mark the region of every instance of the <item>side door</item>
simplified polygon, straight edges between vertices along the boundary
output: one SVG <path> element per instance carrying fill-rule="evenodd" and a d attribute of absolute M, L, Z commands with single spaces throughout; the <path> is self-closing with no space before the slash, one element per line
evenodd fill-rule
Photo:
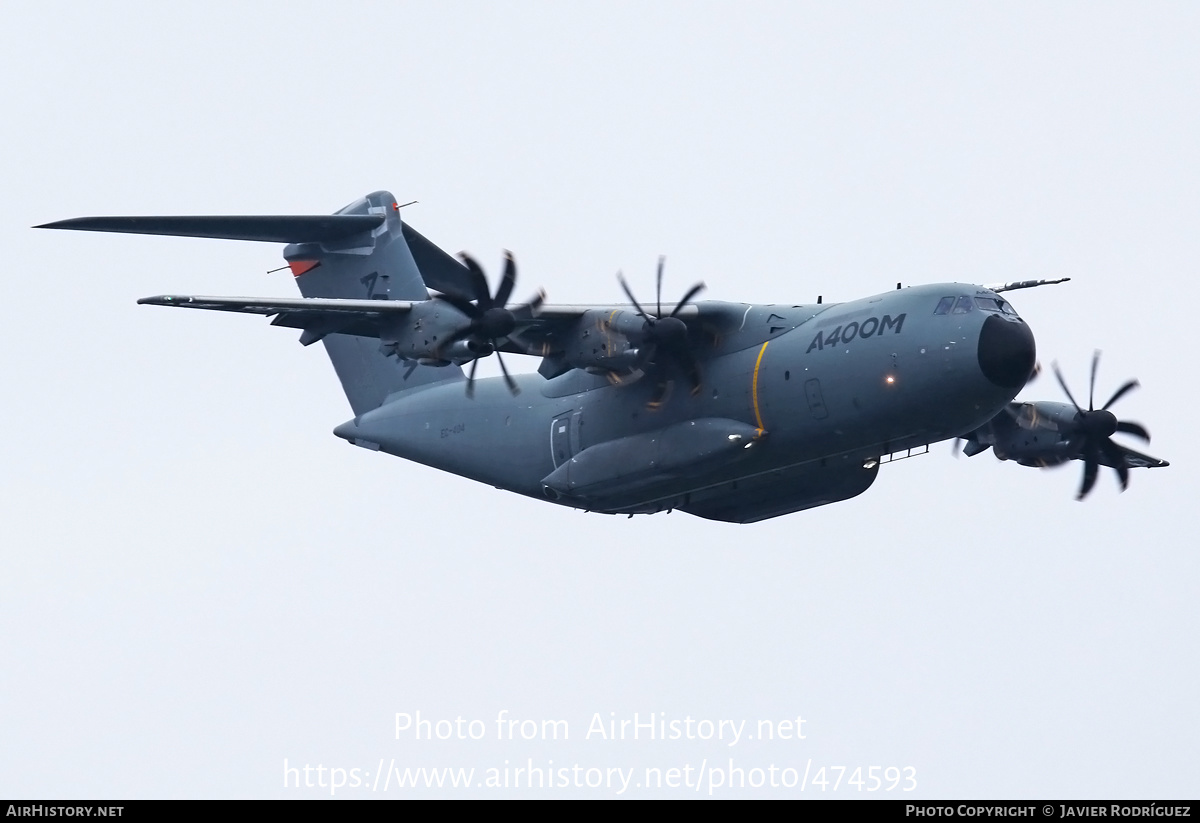
<path fill-rule="evenodd" d="M 577 410 L 571 410 L 554 418 L 551 423 L 550 442 L 551 453 L 553 464 L 557 468 L 571 458 L 579 449 L 579 430 L 581 412 Z"/>

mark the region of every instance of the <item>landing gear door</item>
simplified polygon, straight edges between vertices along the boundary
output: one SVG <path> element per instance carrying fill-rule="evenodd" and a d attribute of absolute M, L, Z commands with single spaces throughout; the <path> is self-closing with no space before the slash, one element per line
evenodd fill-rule
<path fill-rule="evenodd" d="M 578 431 L 580 414 L 577 410 L 555 417 L 551 425 L 550 442 L 553 464 L 557 468 L 571 458 L 579 449 L 579 435 Z"/>

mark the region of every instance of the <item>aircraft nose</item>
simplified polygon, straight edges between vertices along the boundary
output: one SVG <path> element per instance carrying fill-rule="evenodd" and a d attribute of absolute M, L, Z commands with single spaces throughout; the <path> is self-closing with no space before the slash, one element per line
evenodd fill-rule
<path fill-rule="evenodd" d="M 1026 383 L 1031 375 L 1035 364 L 1036 354 L 1033 334 L 1025 322 L 1009 321 L 992 314 L 984 323 L 980 333 L 978 349 L 978 362 L 985 377 L 996 386 L 1006 389 L 1018 389 Z"/>

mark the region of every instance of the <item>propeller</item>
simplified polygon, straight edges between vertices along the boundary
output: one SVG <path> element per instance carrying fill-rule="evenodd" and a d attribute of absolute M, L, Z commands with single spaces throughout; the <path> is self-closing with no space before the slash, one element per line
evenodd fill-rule
<path fill-rule="evenodd" d="M 642 332 L 642 344 L 650 348 L 652 361 L 664 366 L 667 360 L 687 374 L 692 385 L 692 395 L 697 394 L 702 386 L 699 365 L 690 346 L 687 326 L 677 315 L 706 286 L 701 282 L 697 283 L 688 290 L 669 315 L 664 316 L 662 308 L 662 287 L 665 258 L 660 256 L 657 268 L 655 314 L 650 314 L 641 306 L 622 274 L 618 272 L 618 280 L 624 292 L 639 314 L 647 319 Z M 658 408 L 665 400 L 670 384 L 665 380 L 660 384 L 655 399 L 648 404 L 652 408 Z"/>
<path fill-rule="evenodd" d="M 1077 412 L 1075 420 L 1078 428 L 1074 438 L 1078 439 L 1084 465 L 1083 481 L 1076 500 L 1082 500 L 1090 491 L 1096 482 L 1101 458 L 1106 458 L 1113 464 L 1119 478 L 1122 492 L 1128 487 L 1129 475 L 1124 453 L 1118 445 L 1111 440 L 1111 435 L 1117 432 L 1132 434 L 1149 442 L 1150 436 L 1147 430 L 1138 423 L 1118 420 L 1109 409 L 1116 401 L 1140 385 L 1136 379 L 1132 379 L 1123 384 L 1099 410 L 1094 408 L 1094 392 L 1100 351 L 1094 353 L 1092 364 L 1088 407 L 1086 411 L 1075 401 L 1056 362 L 1053 367 L 1056 378 Z"/>
<path fill-rule="evenodd" d="M 545 298 L 544 293 L 540 291 L 528 302 L 511 309 L 506 306 L 515 286 L 516 268 L 512 253 L 505 250 L 505 263 L 501 281 L 493 296 L 481 266 L 465 252 L 459 255 L 469 273 L 473 301 L 460 294 L 437 294 L 433 298 L 449 303 L 469 318 L 469 324 L 448 336 L 441 344 L 442 349 L 461 340 L 468 340 L 479 353 L 472 361 L 466 384 L 467 397 L 473 397 L 476 367 L 479 359 L 495 353 L 507 386 L 514 396 L 521 391 L 506 368 L 499 352 L 499 345 L 506 340 L 522 347 L 521 340 L 511 337 L 519 320 L 526 320 L 536 315 Z"/>

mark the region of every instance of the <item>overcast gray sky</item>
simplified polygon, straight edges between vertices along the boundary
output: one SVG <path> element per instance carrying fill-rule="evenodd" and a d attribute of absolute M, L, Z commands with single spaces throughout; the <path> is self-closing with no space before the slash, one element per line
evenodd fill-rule
<path fill-rule="evenodd" d="M 0 797 L 328 797 L 331 788 L 284 788 L 285 764 L 360 771 L 336 796 L 613 796 L 615 787 L 383 789 L 378 766 L 495 769 L 635 769 L 627 796 L 694 796 L 695 789 L 637 786 L 648 768 L 808 769 L 807 788 L 715 788 L 714 796 L 823 796 L 812 780 L 826 766 L 826 797 L 1194 797 L 1198 794 L 1196 440 L 1189 431 L 1200 209 L 1200 8 L 1191 3 L 346 3 L 8 4 L 0 37 L 5 272 L 3 441 L 0 445 Z M 982 457 L 952 460 L 949 444 L 882 470 L 874 487 L 855 500 L 750 526 L 715 524 L 678 513 L 629 519 L 580 514 L 349 446 L 329 433 L 351 414 L 324 354 L 258 318 L 137 307 L 136 298 L 161 293 L 293 295 L 272 244 L 31 231 L 32 224 L 90 214 L 326 213 L 380 187 L 419 203 L 405 217 L 445 249 L 473 251 L 493 272 L 507 247 L 520 263 L 519 298 L 541 284 L 554 302 L 618 302 L 617 269 L 648 294 L 657 255 L 667 254 L 668 290 L 705 280 L 711 299 L 771 302 L 858 298 L 904 283 L 1072 276 L 1072 283 L 1013 295 L 1046 363 L 1057 359 L 1079 397 L 1093 349 L 1104 349 L 1098 393 L 1141 379 L 1115 411 L 1148 427 L 1169 470 L 1136 472 L 1125 495 L 1107 470 L 1086 503 L 1074 502 L 1079 467 L 1040 472 Z M 742 740 L 606 741 L 587 733 L 591 721 L 634 715 L 747 723 Z M 394 730 L 396 714 L 486 723 L 484 740 L 426 741 Z M 498 713 L 516 720 L 567 720 L 569 740 L 496 740 Z M 873 766 L 913 769 L 915 791 L 860 791 L 846 781 Z M 758 722 L 803 718 L 804 740 L 758 740 Z M 1039 380 L 1023 397 L 1064 400 L 1052 378 Z"/>

